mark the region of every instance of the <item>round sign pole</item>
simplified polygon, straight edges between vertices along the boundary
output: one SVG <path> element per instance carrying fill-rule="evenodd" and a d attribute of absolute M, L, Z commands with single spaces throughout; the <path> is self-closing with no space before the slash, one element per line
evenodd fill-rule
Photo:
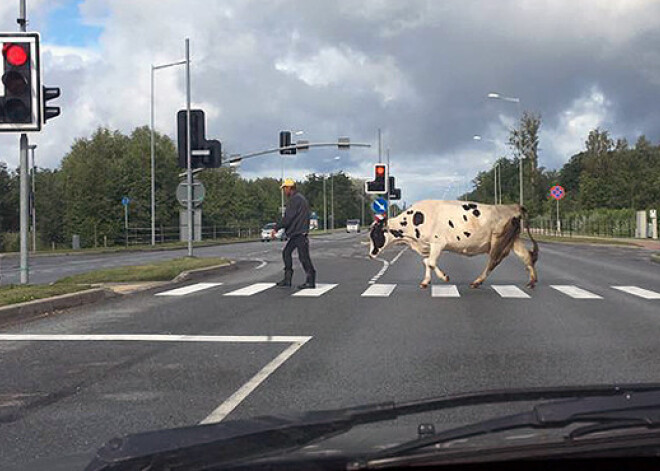
<path fill-rule="evenodd" d="M 557 220 L 557 229 L 558 235 L 561 235 L 561 226 L 559 212 L 559 199 L 556 199 Z"/>

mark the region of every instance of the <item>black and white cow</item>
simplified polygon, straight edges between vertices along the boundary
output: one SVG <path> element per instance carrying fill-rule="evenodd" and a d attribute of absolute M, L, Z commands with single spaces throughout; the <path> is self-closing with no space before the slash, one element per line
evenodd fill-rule
<path fill-rule="evenodd" d="M 469 285 L 474 288 L 482 284 L 493 269 L 512 251 L 523 261 L 529 273 L 528 287 L 533 288 L 537 280 L 535 265 L 538 258 L 538 247 L 529 230 L 526 210 L 519 205 L 489 205 L 463 201 L 450 201 L 426 200 L 417 203 L 398 216 L 388 220 L 376 221 L 370 228 L 370 257 L 374 258 L 388 246 L 394 244 L 406 244 L 422 256 L 425 267 L 425 275 L 419 287 L 426 288 L 431 280 L 431 269 L 441 280 L 449 281 L 449 277 L 436 266 L 436 261 L 443 250 L 470 256 L 486 253 L 490 256 L 488 264 L 481 274 Z M 533 244 L 533 251 L 528 251 L 521 237 L 521 220 Z"/>

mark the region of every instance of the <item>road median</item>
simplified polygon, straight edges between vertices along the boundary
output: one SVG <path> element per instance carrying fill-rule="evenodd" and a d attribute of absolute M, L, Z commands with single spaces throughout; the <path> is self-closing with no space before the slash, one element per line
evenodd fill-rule
<path fill-rule="evenodd" d="M 191 258 L 186 257 L 144 265 L 139 265 L 98 270 L 67 277 L 49 285 L 8 286 L 0 288 L 0 326 L 18 322 L 23 322 L 46 316 L 53 312 L 93 303 L 116 296 L 131 294 L 163 286 L 205 277 L 235 266 L 235 262 L 222 258 Z"/>

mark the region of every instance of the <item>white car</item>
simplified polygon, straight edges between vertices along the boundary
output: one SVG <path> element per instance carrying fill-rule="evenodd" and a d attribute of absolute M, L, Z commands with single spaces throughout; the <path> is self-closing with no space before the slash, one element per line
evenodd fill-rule
<path fill-rule="evenodd" d="M 358 220 L 347 220 L 346 227 L 346 232 L 349 233 L 354 232 L 359 233 L 361 230 L 360 225 L 360 221 Z"/>
<path fill-rule="evenodd" d="M 272 230 L 276 227 L 276 223 L 269 223 L 264 226 L 261 231 L 261 241 L 264 242 L 268 241 L 269 242 L 273 239 L 271 238 Z M 284 229 L 279 229 L 276 233 L 275 238 L 282 241 L 287 240 Z"/>

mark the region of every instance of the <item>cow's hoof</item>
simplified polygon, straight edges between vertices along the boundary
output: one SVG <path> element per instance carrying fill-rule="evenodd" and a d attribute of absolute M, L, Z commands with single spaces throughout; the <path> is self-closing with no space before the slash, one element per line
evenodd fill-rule
<path fill-rule="evenodd" d="M 421 288 L 419 289 L 424 289 L 428 288 L 428 282 L 427 284 L 423 283 L 420 283 L 419 287 Z"/>
<path fill-rule="evenodd" d="M 481 284 L 480 282 L 472 282 L 471 284 L 470 282 L 470 287 L 474 289 L 479 288 Z"/>
<path fill-rule="evenodd" d="M 450 280 L 450 279 L 447 275 L 444 280 L 445 282 L 449 282 Z"/>

